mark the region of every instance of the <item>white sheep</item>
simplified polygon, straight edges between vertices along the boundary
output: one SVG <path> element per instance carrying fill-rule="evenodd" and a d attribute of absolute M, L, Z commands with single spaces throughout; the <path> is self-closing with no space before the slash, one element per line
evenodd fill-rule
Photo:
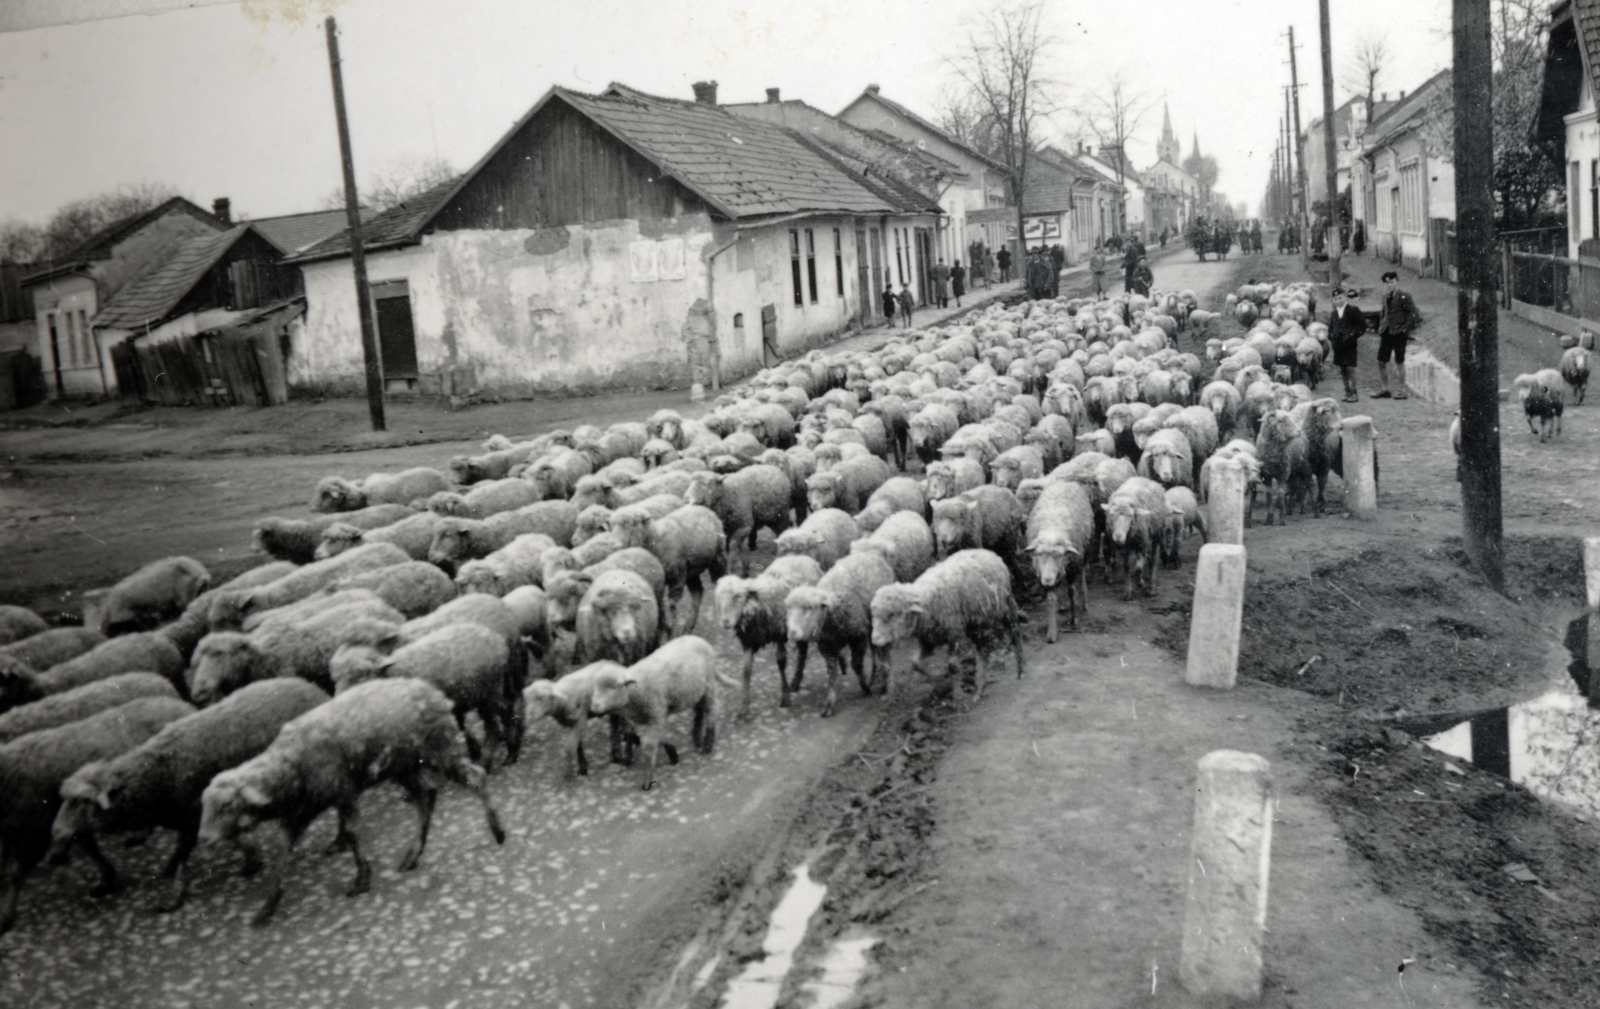
<path fill-rule="evenodd" d="M 625 668 L 604 666 L 595 675 L 591 706 L 595 714 L 619 713 L 639 738 L 645 758 L 643 788 L 649 791 L 653 787 L 658 756 L 667 717 L 685 711 L 693 712 L 692 740 L 703 755 L 713 753 L 721 705 L 720 686 L 739 686 L 718 669 L 714 648 L 702 638 L 688 635 L 670 641 L 645 658 Z M 668 746 L 669 760 L 676 764 L 676 752 Z"/>
<path fill-rule="evenodd" d="M 121 580 L 108 590 L 99 604 L 98 629 L 109 636 L 115 629 L 149 629 L 164 620 L 178 615 L 199 595 L 211 586 L 211 575 L 204 566 L 192 558 L 184 556 L 172 556 L 149 562 Z"/>
<path fill-rule="evenodd" d="M 450 489 L 450 480 L 440 471 L 426 467 L 416 467 L 396 473 L 375 473 L 358 482 L 335 476 L 324 478 L 316 487 L 311 504 L 311 511 L 324 512 L 356 511 L 373 505 L 389 503 L 407 504 Z"/>
<path fill-rule="evenodd" d="M 1087 489 L 1077 481 L 1062 479 L 1047 480 L 1029 514 L 1026 525 L 1026 549 L 1039 584 L 1045 589 L 1048 618 L 1047 641 L 1053 644 L 1057 640 L 1058 586 L 1064 584 L 1070 624 L 1076 629 L 1079 607 L 1087 616 L 1086 568 L 1095 533 L 1094 506 Z"/>

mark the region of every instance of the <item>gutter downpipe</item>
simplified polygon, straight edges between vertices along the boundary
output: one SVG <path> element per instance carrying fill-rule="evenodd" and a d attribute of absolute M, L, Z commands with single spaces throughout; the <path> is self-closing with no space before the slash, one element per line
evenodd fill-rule
<path fill-rule="evenodd" d="M 715 261 L 718 256 L 737 245 L 739 238 L 736 227 L 736 233 L 733 239 L 715 250 L 707 257 L 707 275 L 708 299 L 711 305 L 712 317 L 711 351 L 712 361 L 712 388 L 714 392 L 720 392 L 720 365 L 721 361 L 719 328 L 720 323 L 715 294 Z"/>

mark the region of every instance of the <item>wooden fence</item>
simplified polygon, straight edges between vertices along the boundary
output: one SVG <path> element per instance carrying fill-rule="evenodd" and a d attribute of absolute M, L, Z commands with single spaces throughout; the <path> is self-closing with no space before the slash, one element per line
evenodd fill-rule
<path fill-rule="evenodd" d="M 268 405 L 287 401 L 286 389 L 282 389 L 283 371 L 276 339 L 267 334 L 241 334 L 230 333 L 177 338 L 149 345 L 129 339 L 113 347 L 111 353 L 119 386 L 124 395 L 133 395 L 142 401 L 170 405 Z"/>

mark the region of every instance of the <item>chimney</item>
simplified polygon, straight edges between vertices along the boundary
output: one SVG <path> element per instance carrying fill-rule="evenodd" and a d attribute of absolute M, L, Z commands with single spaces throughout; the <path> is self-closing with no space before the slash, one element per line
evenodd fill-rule
<path fill-rule="evenodd" d="M 696 102 L 717 106 L 717 81 L 702 81 L 692 84 Z"/>
<path fill-rule="evenodd" d="M 1380 95 L 1380 101 L 1386 102 L 1388 101 L 1387 92 L 1381 92 Z"/>
<path fill-rule="evenodd" d="M 215 198 L 212 205 L 213 215 L 226 223 L 232 223 L 231 214 L 231 203 L 230 199 L 226 197 Z"/>
<path fill-rule="evenodd" d="M 780 100 L 780 88 L 766 88 L 767 103 L 778 103 Z"/>
<path fill-rule="evenodd" d="M 1398 100 L 1403 100 L 1405 97 L 1405 92 L 1406 91 L 1402 90 L 1398 92 Z"/>
<path fill-rule="evenodd" d="M 874 83 L 869 83 L 866 88 L 867 92 L 874 95 L 878 94 L 880 89 L 878 84 Z"/>

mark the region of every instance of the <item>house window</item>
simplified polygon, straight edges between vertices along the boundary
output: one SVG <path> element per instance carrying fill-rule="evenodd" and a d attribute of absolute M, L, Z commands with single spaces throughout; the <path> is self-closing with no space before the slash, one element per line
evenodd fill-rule
<path fill-rule="evenodd" d="M 1422 183 L 1420 162 L 1413 162 L 1400 168 L 1400 197 L 1401 217 L 1397 230 L 1409 233 L 1420 233 L 1423 228 Z"/>
<path fill-rule="evenodd" d="M 1570 214 L 1570 232 L 1575 236 L 1581 235 L 1581 163 L 1573 160 L 1570 164 L 1569 174 Z"/>
<path fill-rule="evenodd" d="M 902 249 L 902 228 L 892 228 L 894 240 L 896 273 L 898 282 L 903 285 L 905 281 L 905 273 Z"/>
<path fill-rule="evenodd" d="M 816 254 L 813 229 L 807 228 L 805 232 L 806 248 L 806 262 L 809 294 L 811 303 L 816 303 L 818 299 L 817 270 L 816 263 Z"/>
<path fill-rule="evenodd" d="M 798 230 L 789 230 L 791 249 L 791 267 L 793 286 L 793 301 L 796 306 L 803 306 L 803 298 L 801 274 L 799 235 Z"/>
<path fill-rule="evenodd" d="M 836 292 L 838 296 L 843 297 L 845 293 L 845 278 L 843 265 L 841 232 L 839 228 L 834 228 L 833 233 L 836 273 Z"/>
<path fill-rule="evenodd" d="M 98 358 L 94 351 L 93 339 L 87 316 L 86 309 L 77 309 L 79 338 L 82 342 L 81 359 L 86 364 L 98 364 Z"/>
<path fill-rule="evenodd" d="M 1600 160 L 1591 160 L 1590 185 L 1591 237 L 1600 239 Z"/>

